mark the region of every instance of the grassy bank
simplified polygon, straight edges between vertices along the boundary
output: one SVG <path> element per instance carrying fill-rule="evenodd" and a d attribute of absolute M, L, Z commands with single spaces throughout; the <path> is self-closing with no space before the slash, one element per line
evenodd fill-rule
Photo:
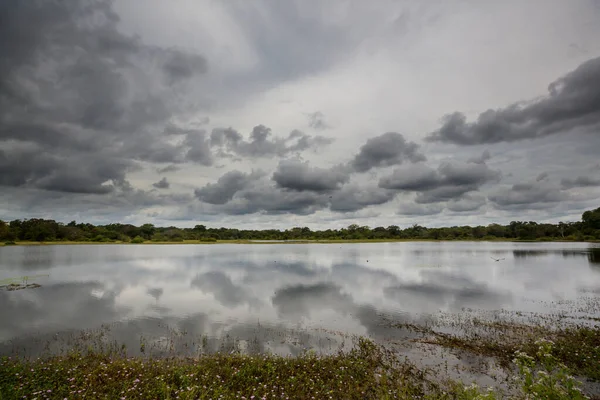
<path fill-rule="evenodd" d="M 269 355 L 248 356 L 236 353 L 206 355 L 196 358 L 131 358 L 119 353 L 73 352 L 68 355 L 31 360 L 4 358 L 0 360 L 0 399 L 154 399 L 405 399 L 459 399 L 463 400 L 512 398 L 525 399 L 588 399 L 579 388 L 580 383 L 571 376 L 572 371 L 562 363 L 560 357 L 569 358 L 563 351 L 579 351 L 579 339 L 555 353 L 561 345 L 544 340 L 537 340 L 531 349 L 533 356 L 518 350 L 508 356 L 512 360 L 505 366 L 515 372 L 514 388 L 503 392 L 493 388 L 483 388 L 440 377 L 426 368 L 419 368 L 407 360 L 401 361 L 392 351 L 365 339 L 360 339 L 352 351 L 328 356 L 317 356 L 313 353 L 305 353 L 296 357 L 284 357 Z M 481 352 L 483 347 L 466 346 L 462 343 L 451 343 L 458 349 Z M 505 357 L 504 352 L 493 349 L 491 356 Z"/>
<path fill-rule="evenodd" d="M 147 359 L 89 353 L 85 355 L 74 353 L 69 356 L 30 361 L 3 359 L 0 365 L 0 399 L 34 398 L 153 399 L 211 399 L 221 398 L 254 399 L 273 398 L 296 399 L 335 399 L 408 398 L 422 397 L 429 393 L 442 393 L 425 376 L 410 365 L 394 363 L 382 349 L 367 341 L 361 341 L 355 350 L 348 353 L 322 357 L 308 354 L 292 358 L 272 356 L 247 356 L 236 354 L 221 354 L 209 355 L 194 359 Z"/>

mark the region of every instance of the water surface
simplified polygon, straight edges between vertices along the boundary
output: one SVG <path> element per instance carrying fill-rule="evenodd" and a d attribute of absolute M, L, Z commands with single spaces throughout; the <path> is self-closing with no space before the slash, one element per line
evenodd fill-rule
<path fill-rule="evenodd" d="M 382 320 L 420 321 L 438 312 L 461 313 L 467 309 L 555 313 L 566 313 L 573 316 L 598 316 L 598 300 L 600 296 L 600 246 L 582 243 L 411 242 L 396 243 L 298 244 L 138 245 L 66 245 L 1 247 L 0 252 L 0 280 L 29 275 L 42 287 L 16 291 L 0 290 L 0 354 L 38 354 L 45 351 L 57 351 L 82 339 L 81 330 L 101 335 L 104 342 L 118 341 L 133 351 L 176 352 L 192 353 L 228 349 L 294 354 L 307 348 L 334 350 L 348 345 L 345 339 L 352 335 L 367 335 L 379 341 L 410 333 L 391 330 Z"/>

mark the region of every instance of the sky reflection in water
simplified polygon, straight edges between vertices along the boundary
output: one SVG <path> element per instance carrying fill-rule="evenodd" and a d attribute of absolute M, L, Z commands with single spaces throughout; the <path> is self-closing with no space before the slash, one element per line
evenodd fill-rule
<path fill-rule="evenodd" d="M 333 342 L 325 333 L 330 331 L 371 336 L 377 340 L 410 333 L 390 330 L 381 324 L 381 315 L 400 321 L 419 319 L 437 311 L 458 312 L 465 308 L 491 310 L 550 311 L 556 301 L 575 300 L 580 296 L 600 296 L 600 246 L 579 243 L 530 243 L 408 242 L 404 243 L 257 245 L 116 245 L 13 247 L 0 248 L 0 280 L 27 275 L 50 275 L 39 279 L 42 288 L 12 292 L 0 290 L 0 355 L 25 349 L 32 354 L 40 353 L 45 338 L 68 337 L 83 329 L 98 329 L 103 323 L 111 327 L 111 336 L 131 348 L 138 348 L 142 336 L 158 343 L 178 331 L 194 339 L 175 341 L 182 351 L 197 346 L 203 334 L 205 351 L 227 346 L 227 338 L 240 339 L 255 351 L 270 351 L 295 354 L 304 347 L 345 345 L 342 337 Z"/>

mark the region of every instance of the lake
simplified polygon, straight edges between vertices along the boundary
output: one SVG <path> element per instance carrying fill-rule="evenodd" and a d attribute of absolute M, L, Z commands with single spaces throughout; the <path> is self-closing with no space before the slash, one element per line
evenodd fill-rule
<path fill-rule="evenodd" d="M 28 283 L 38 283 L 42 287 L 14 291 L 0 290 L 0 354 L 38 355 L 47 352 L 56 353 L 77 345 L 124 346 L 132 353 L 171 354 L 194 354 L 219 350 L 295 354 L 308 349 L 330 352 L 349 347 L 351 335 L 365 335 L 380 341 L 409 337 L 411 332 L 390 327 L 390 321 L 421 322 L 444 316 L 475 312 L 494 317 L 509 313 L 520 315 L 560 315 L 564 318 L 591 318 L 600 316 L 600 245 L 584 243 L 431 242 L 398 242 L 394 243 L 298 244 L 128 245 L 64 245 L 0 247 L 0 281 L 29 275 Z"/>

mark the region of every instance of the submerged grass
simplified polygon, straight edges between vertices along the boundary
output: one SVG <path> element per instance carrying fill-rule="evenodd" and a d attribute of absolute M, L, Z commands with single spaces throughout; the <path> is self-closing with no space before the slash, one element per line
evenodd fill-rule
<path fill-rule="evenodd" d="M 562 363 L 575 374 L 591 381 L 600 382 L 600 328 L 593 326 L 574 326 L 551 328 L 513 323 L 475 321 L 472 329 L 468 329 L 458 334 L 449 334 L 430 331 L 434 338 L 429 342 L 453 349 L 464 350 L 473 353 L 496 358 L 505 368 L 512 363 L 515 353 L 521 352 L 533 358 L 537 361 L 541 361 L 538 352 L 538 344 L 540 340 L 548 340 L 555 344 L 551 347 L 551 354 L 558 362 Z"/>

